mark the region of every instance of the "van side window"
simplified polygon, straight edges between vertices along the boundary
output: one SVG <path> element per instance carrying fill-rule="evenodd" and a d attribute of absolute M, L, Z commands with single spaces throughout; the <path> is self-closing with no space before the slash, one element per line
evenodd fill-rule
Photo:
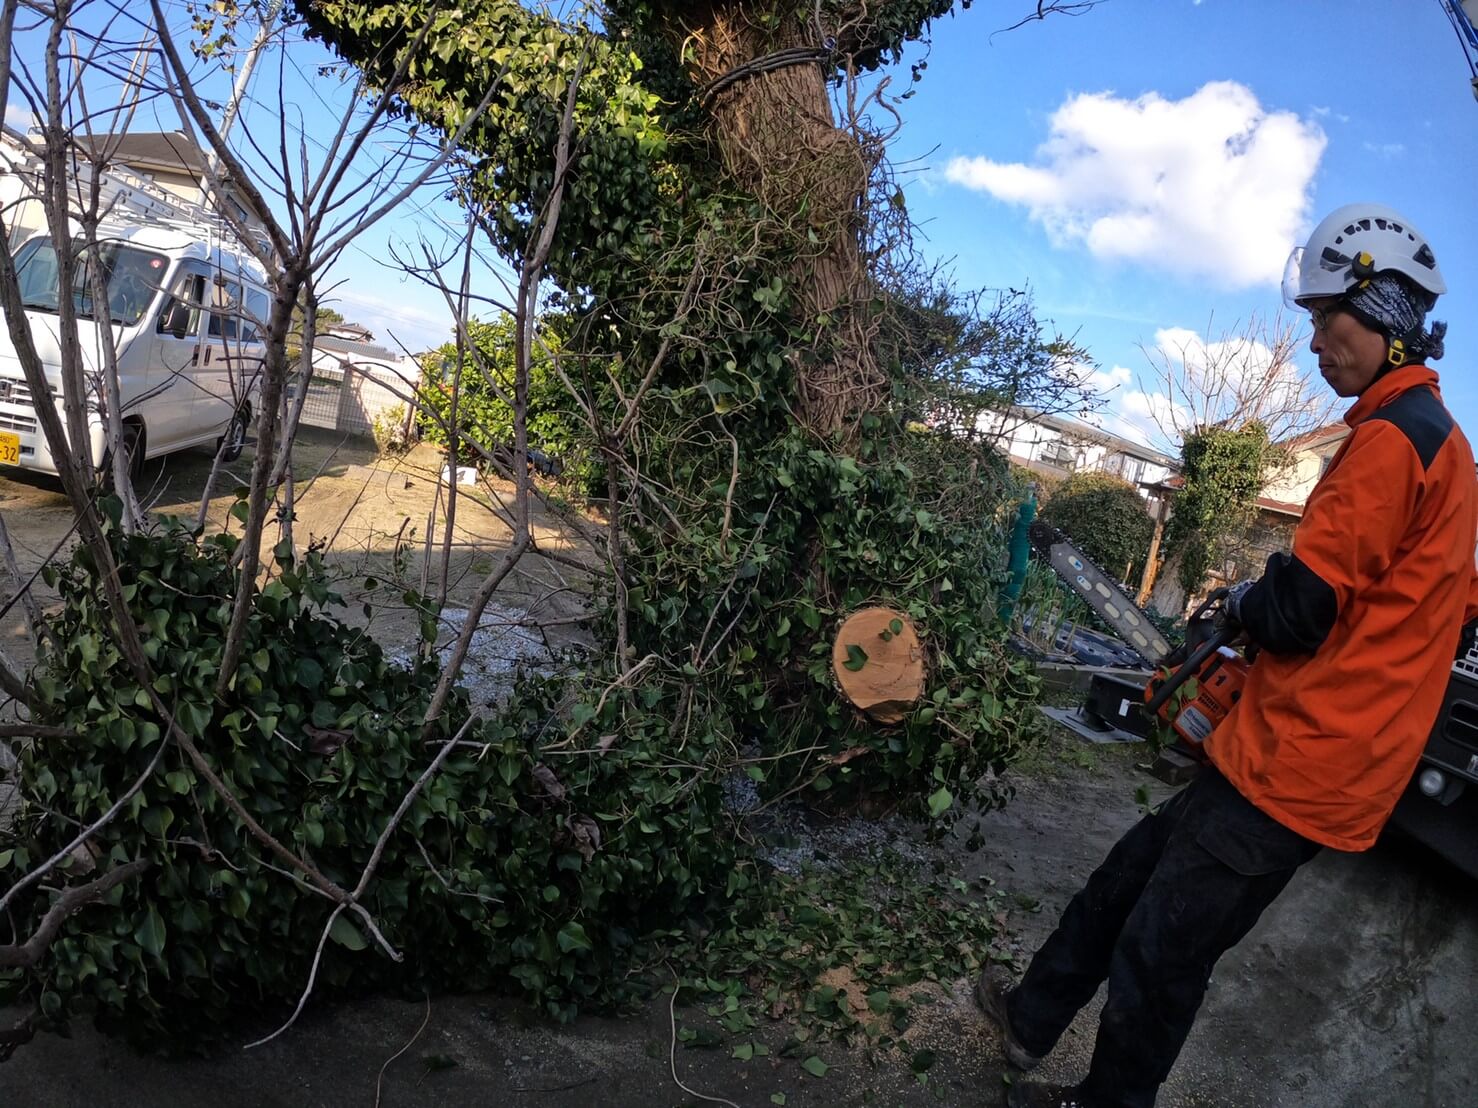
<path fill-rule="evenodd" d="M 213 283 L 212 309 L 207 333 L 212 337 L 234 340 L 238 338 L 238 318 L 240 314 L 241 292 L 238 284 L 217 278 Z"/>
<path fill-rule="evenodd" d="M 182 311 L 187 322 L 183 332 L 188 336 L 198 336 L 201 313 L 204 300 L 206 279 L 204 275 L 186 270 L 178 274 L 170 293 L 163 306 L 156 325 L 156 331 L 161 334 L 171 333 L 173 325 L 178 324 Z"/>
<path fill-rule="evenodd" d="M 263 342 L 262 334 L 265 330 L 270 309 L 270 300 L 264 291 L 247 286 L 244 313 L 240 325 L 240 337 L 242 342 L 255 343 Z"/>

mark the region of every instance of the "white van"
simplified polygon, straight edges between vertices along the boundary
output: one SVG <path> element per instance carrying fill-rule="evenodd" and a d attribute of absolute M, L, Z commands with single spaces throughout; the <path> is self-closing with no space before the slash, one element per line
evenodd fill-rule
<path fill-rule="evenodd" d="M 102 472 L 109 465 L 97 389 L 101 380 L 103 330 L 95 314 L 88 266 L 101 265 L 108 298 L 111 338 L 116 347 L 122 420 L 135 463 L 202 444 L 224 449 L 224 459 L 235 460 L 244 445 L 265 350 L 258 331 L 265 327 L 270 302 L 262 269 L 246 251 L 223 244 L 203 226 L 172 224 L 99 227 L 100 256 L 78 266 L 72 291 L 84 363 L 94 393 L 88 397 L 91 463 Z M 23 242 L 14 253 L 25 317 L 59 412 L 62 408 L 57 259 L 50 236 L 40 234 Z M 41 431 L 30 391 L 7 333 L 0 336 L 0 463 L 54 474 L 59 471 Z"/>

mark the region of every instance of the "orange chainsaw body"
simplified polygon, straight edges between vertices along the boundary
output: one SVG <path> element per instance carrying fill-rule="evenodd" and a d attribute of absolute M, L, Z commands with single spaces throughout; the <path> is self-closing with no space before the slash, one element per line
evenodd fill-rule
<path fill-rule="evenodd" d="M 1206 659 L 1192 678 L 1182 686 L 1183 695 L 1169 699 L 1159 707 L 1157 714 L 1180 738 L 1182 745 L 1199 757 L 1203 757 L 1201 746 L 1219 724 L 1224 720 L 1240 697 L 1247 678 L 1249 664 L 1243 656 L 1229 647 L 1221 646 Z M 1149 701 L 1164 683 L 1164 676 L 1156 676 L 1145 688 L 1145 701 Z"/>

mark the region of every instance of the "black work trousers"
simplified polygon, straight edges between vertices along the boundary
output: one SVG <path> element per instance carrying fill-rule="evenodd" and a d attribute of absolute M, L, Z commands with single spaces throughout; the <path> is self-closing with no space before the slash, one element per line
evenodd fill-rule
<path fill-rule="evenodd" d="M 1065 909 L 1058 926 L 1033 959 L 1021 983 L 1007 998 L 1008 1017 L 1021 1044 L 1035 1054 L 1046 1055 L 1106 978 L 1108 987 L 1089 1073 L 1077 1091 L 1093 1108 L 1151 1108 L 1188 1034 L 1218 958 L 1244 937 L 1302 864 L 1310 860 L 1321 847 L 1277 823 L 1246 800 L 1224 777 L 1208 766 L 1192 783 L 1130 829 Z"/>

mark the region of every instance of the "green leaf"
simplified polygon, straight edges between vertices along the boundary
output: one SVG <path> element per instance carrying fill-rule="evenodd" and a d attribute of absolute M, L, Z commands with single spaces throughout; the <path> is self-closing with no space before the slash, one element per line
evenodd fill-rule
<path fill-rule="evenodd" d="M 932 818 L 937 818 L 953 804 L 953 796 L 947 788 L 942 787 L 929 796 L 927 801 L 930 814 Z"/>
<path fill-rule="evenodd" d="M 565 952 L 594 950 L 589 940 L 582 925 L 577 922 L 571 921 L 560 930 L 557 937 L 560 949 Z"/>
<path fill-rule="evenodd" d="M 174 820 L 174 813 L 170 808 L 162 804 L 156 804 L 145 809 L 140 819 L 140 824 L 152 836 L 162 839 Z"/>
<path fill-rule="evenodd" d="M 191 782 L 188 774 L 180 769 L 166 774 L 166 783 L 173 792 L 178 795 L 183 795 L 189 792 Z"/>
<path fill-rule="evenodd" d="M 499 775 L 505 785 L 511 786 L 518 777 L 521 771 L 522 765 L 521 759 L 513 755 L 504 755 L 499 762 Z"/>
<path fill-rule="evenodd" d="M 0 869 L 8 868 L 15 852 L 14 849 L 8 849 L 0 852 Z"/>
<path fill-rule="evenodd" d="M 323 678 L 323 670 L 319 663 L 310 658 L 303 657 L 298 660 L 295 671 L 297 684 L 306 689 L 314 689 L 320 686 Z"/>
<path fill-rule="evenodd" d="M 787 1104 L 787 1097 L 785 1093 L 781 1092 L 770 1094 L 770 1102 L 782 1108 Z"/>
<path fill-rule="evenodd" d="M 902 621 L 896 618 L 891 620 L 888 629 L 895 635 L 901 634 L 904 628 Z"/>
<path fill-rule="evenodd" d="M 920 1049 L 914 1053 L 910 1061 L 910 1066 L 913 1072 L 921 1074 L 932 1068 L 936 1061 L 936 1055 L 934 1051 L 927 1049 Z"/>
<path fill-rule="evenodd" d="M 749 1042 L 734 1047 L 732 1057 L 742 1061 L 750 1061 L 754 1057 L 755 1051 L 753 1042 Z"/>
<path fill-rule="evenodd" d="M 818 1056 L 812 1055 L 805 1060 L 802 1064 L 802 1068 L 817 1078 L 824 1078 L 830 1067 L 822 1060 Z"/>
<path fill-rule="evenodd" d="M 166 929 L 164 921 L 152 902 L 148 906 L 144 919 L 133 932 L 133 937 L 140 947 L 156 959 L 162 954 L 166 940 Z"/>
<path fill-rule="evenodd" d="M 368 943 L 358 929 L 344 914 L 340 914 L 334 921 L 330 929 L 330 938 L 338 944 L 352 951 L 360 951 L 366 949 Z"/>
<path fill-rule="evenodd" d="M 862 671 L 868 660 L 868 655 L 860 645 L 850 642 L 847 646 L 847 659 L 843 664 L 845 669 L 854 672 Z"/>

